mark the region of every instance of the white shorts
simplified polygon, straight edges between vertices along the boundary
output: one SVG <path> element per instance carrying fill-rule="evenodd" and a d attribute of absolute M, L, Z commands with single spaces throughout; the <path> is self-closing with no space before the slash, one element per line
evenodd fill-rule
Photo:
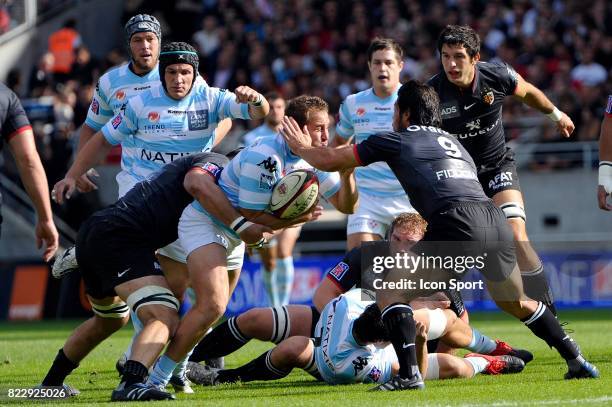
<path fill-rule="evenodd" d="M 348 216 L 347 231 L 347 235 L 358 233 L 366 233 L 377 234 L 384 239 L 391 224 L 396 216 L 404 212 L 408 212 L 415 213 L 416 211 L 412 206 L 406 196 L 385 197 L 386 198 L 360 193 L 357 212 Z"/>
<path fill-rule="evenodd" d="M 180 242 L 180 239 L 177 240 L 170 244 L 162 248 L 158 249 L 157 253 L 172 259 L 178 262 L 185 263 L 187 256 Z"/>
<path fill-rule="evenodd" d="M 211 243 L 216 243 L 224 247 L 227 253 L 227 270 L 233 270 L 242 268 L 245 249 L 245 245 L 240 238 L 237 238 L 221 227 L 215 224 L 209 216 L 188 205 L 183 212 L 179 221 L 178 229 L 179 239 L 183 248 L 188 257 L 191 252 L 198 248 Z"/>

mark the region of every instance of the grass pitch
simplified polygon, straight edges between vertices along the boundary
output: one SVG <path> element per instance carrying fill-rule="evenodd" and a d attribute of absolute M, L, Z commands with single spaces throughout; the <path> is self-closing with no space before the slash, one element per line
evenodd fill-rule
<path fill-rule="evenodd" d="M 563 381 L 566 366 L 560 357 L 520 323 L 500 313 L 470 314 L 473 325 L 492 337 L 501 338 L 515 346 L 531 350 L 536 357 L 521 374 L 494 377 L 482 375 L 469 379 L 426 382 L 426 390 L 394 393 L 368 393 L 369 385 L 330 386 L 317 382 L 304 372 L 295 369 L 286 379 L 274 382 L 257 382 L 222 386 L 213 388 L 195 387 L 196 393 L 192 395 L 180 394 L 175 402 L 160 402 L 166 405 L 201 405 L 220 406 L 325 405 L 329 406 L 384 405 L 455 406 L 467 405 L 494 406 L 548 405 L 555 406 L 568 405 L 579 406 L 612 405 L 612 310 L 590 311 L 561 311 L 560 320 L 571 322 L 568 327 L 575 331 L 572 335 L 581 346 L 585 354 L 600 369 L 601 379 Z M 66 381 L 81 391 L 81 395 L 68 401 L 33 401 L 25 399 L 6 398 L 8 388 L 29 388 L 41 381 L 57 352 L 71 331 L 81 321 L 0 324 L 0 405 L 17 404 L 91 405 L 108 403 L 112 389 L 118 384 L 118 375 L 114 368 L 115 361 L 127 345 L 132 333 L 131 329 L 125 328 L 95 349 Z M 235 367 L 252 359 L 272 346 L 267 343 L 252 340 L 245 348 L 226 358 L 226 366 Z"/>

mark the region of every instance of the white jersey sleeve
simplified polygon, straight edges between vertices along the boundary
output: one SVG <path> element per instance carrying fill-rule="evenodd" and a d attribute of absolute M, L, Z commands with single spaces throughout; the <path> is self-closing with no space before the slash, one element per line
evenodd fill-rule
<path fill-rule="evenodd" d="M 101 130 L 104 137 L 111 145 L 116 145 L 120 144 L 129 137 L 136 133 L 138 126 L 138 116 L 133 106 L 140 100 L 140 97 L 135 97 L 125 104 L 123 109 L 111 120 L 107 122 Z"/>
<path fill-rule="evenodd" d="M 319 181 L 319 194 L 328 200 L 335 194 L 337 193 L 340 188 L 340 176 L 338 172 L 326 172 L 318 170 L 315 170 L 315 172 Z"/>
<path fill-rule="evenodd" d="M 341 105 L 339 111 L 339 118 L 338 122 L 336 126 L 336 135 L 346 140 L 351 137 L 354 133 L 354 128 L 351 120 L 351 116 L 347 105 L 351 103 L 350 95 Z"/>
<path fill-rule="evenodd" d="M 91 103 L 86 117 L 85 124 L 93 130 L 98 132 L 113 116 L 113 111 L 109 102 L 109 85 L 107 76 L 103 76 L 97 83 Z"/>
<path fill-rule="evenodd" d="M 239 177 L 239 200 L 238 204 L 241 208 L 260 211 L 265 210 L 269 205 L 273 188 L 277 181 L 281 178 L 282 170 L 282 162 L 281 157 L 277 153 L 263 150 L 256 147 L 246 151 L 242 158 L 241 169 Z"/>

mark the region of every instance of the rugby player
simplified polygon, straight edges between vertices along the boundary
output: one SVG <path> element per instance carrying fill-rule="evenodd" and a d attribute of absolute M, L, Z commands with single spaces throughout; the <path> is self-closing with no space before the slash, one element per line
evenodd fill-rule
<path fill-rule="evenodd" d="M 370 44 L 367 51 L 370 76 L 372 87 L 347 97 L 342 104 L 339 111 L 339 120 L 336 126 L 336 135 L 331 143 L 332 147 L 346 145 L 351 142 L 358 144 L 379 132 L 392 131 L 393 106 L 397 98 L 397 92 L 400 86 L 400 76 L 403 66 L 403 50 L 397 42 L 389 38 L 375 38 Z M 358 168 L 355 172 L 360 197 L 357 212 L 348 217 L 347 230 L 347 249 L 350 250 L 360 245 L 364 241 L 383 240 L 392 221 L 401 212 L 415 212 L 396 177 L 385 163 L 375 163 L 363 168 Z"/>
<path fill-rule="evenodd" d="M 175 337 L 151 374 L 149 382 L 157 386 L 165 387 L 177 362 L 183 359 L 203 337 L 205 331 L 224 313 L 229 297 L 227 286 L 227 270 L 239 270 L 243 265 L 244 245 L 235 232 L 242 229 L 246 221 L 254 221 L 277 230 L 319 218 L 322 208 L 317 206 L 310 212 L 297 219 L 282 220 L 267 212 L 273 188 L 277 181 L 291 170 L 312 168 L 291 151 L 281 136 L 260 140 L 244 149 L 234 157 L 221 174 L 219 185 L 230 201 L 239 210 L 243 217 L 232 222 L 229 228 L 223 225 L 216 216 L 209 213 L 196 201 L 186 208 L 179 223 L 179 235 L 181 243 L 194 267 L 189 267 L 190 278 L 197 302 L 181 321 Z M 285 112 L 312 134 L 311 144 L 317 146 L 327 146 L 329 118 L 327 103 L 320 98 L 311 96 L 300 96 L 290 101 Z M 319 183 L 319 194 L 343 213 L 352 213 L 358 199 L 351 170 L 340 174 L 315 170 Z"/>
<path fill-rule="evenodd" d="M 352 290 L 331 301 L 323 310 L 315 331 L 315 340 L 302 336 L 295 336 L 285 340 L 253 361 L 236 369 L 218 369 L 202 366 L 194 381 L 204 385 L 262 380 L 275 380 L 287 376 L 293 368 L 298 367 L 329 384 L 370 383 L 384 383 L 398 372 L 397 358 L 392 346 L 388 344 L 389 336 L 381 319 L 380 311 L 373 301 L 362 301 L 362 290 Z M 469 378 L 481 372 L 491 374 L 512 373 L 521 372 L 526 364 L 519 357 L 507 355 L 499 356 L 483 355 L 476 353 L 469 354 L 465 359 L 447 354 L 427 354 L 426 340 L 438 338 L 442 332 L 434 311 L 424 309 L 418 311 L 424 318 L 419 320 L 419 339 L 418 344 L 419 364 L 426 379 L 441 379 L 463 377 Z M 455 339 L 459 339 L 459 330 L 455 329 Z"/>
<path fill-rule="evenodd" d="M 259 251 L 262 263 L 261 272 L 269 302 L 272 307 L 276 307 L 289 304 L 294 278 L 293 249 L 301 231 L 300 226 L 283 230 L 265 244 Z M 247 146 L 252 144 L 259 138 L 272 138 L 277 136 L 285 110 L 285 101 L 279 94 L 271 93 L 265 96 L 270 105 L 270 111 L 262 125 L 244 135 L 244 142 Z"/>
<path fill-rule="evenodd" d="M 428 228 L 422 240 L 413 247 L 413 253 L 425 253 L 430 256 L 451 255 L 451 259 L 458 256 L 483 257 L 485 261 L 480 271 L 485 278 L 489 292 L 500 308 L 524 322 L 532 332 L 558 351 L 569 367 L 565 379 L 599 377 L 599 371 L 584 358 L 575 342 L 563 330 L 554 315 L 542 302 L 529 299 L 524 294 L 512 244 L 513 235 L 502 211 L 485 194 L 477 176 L 476 166 L 465 148 L 448 133 L 440 129 L 441 121 L 439 99 L 434 89 L 410 80 L 400 88 L 394 110 L 393 122 L 394 132 L 380 134 L 352 147 L 348 146 L 334 149 L 311 146 L 310 137 L 290 118 L 284 117 L 282 133 L 292 150 L 316 168 L 329 171 L 366 165 L 380 161 L 386 161 L 410 197 L 412 204 L 428 223 Z M 422 389 L 424 385 L 418 369 L 415 348 L 415 325 L 409 301 L 415 297 L 427 295 L 430 289 L 382 290 L 377 293 L 377 301 L 400 364 L 399 374 L 376 389 L 382 390 Z M 395 268 L 387 276 L 388 281 L 414 280 L 425 277 L 435 281 L 447 281 L 457 273 L 449 269 L 410 270 Z M 438 242 L 454 242 L 451 246 Z"/>
<path fill-rule="evenodd" d="M 502 209 L 512 230 L 516 246 L 517 262 L 522 276 L 525 293 L 532 298 L 542 301 L 556 315 L 552 294 L 541 261 L 529 242 L 526 230 L 526 216 L 513 151 L 506 146 L 502 120 L 502 109 L 505 96 L 512 95 L 525 104 L 545 114 L 554 122 L 562 136 L 569 137 L 575 129 L 571 119 L 557 108 L 538 88 L 523 79 L 513 68 L 506 64 L 480 61 L 480 37 L 470 26 L 446 26 L 439 36 L 437 46 L 444 70 L 429 80 L 428 84 L 434 87 L 440 98 L 442 121 L 441 128 L 454 135 L 472 157 L 477 167 L 478 178 L 487 196 Z"/>
<path fill-rule="evenodd" d="M 112 394 L 111 400 L 157 400 L 175 398 L 170 394 L 144 383 L 149 369 L 175 331 L 179 321 L 178 313 L 179 302 L 170 289 L 155 255 L 156 250 L 176 240 L 179 219 L 185 207 L 195 198 L 208 210 L 223 219 L 236 219 L 239 215 L 215 183 L 228 159 L 222 155 L 211 153 L 198 153 L 173 161 L 150 178 L 139 183 L 114 204 L 92 215 L 80 228 L 76 243 L 76 254 L 94 316 L 75 329 L 60 351 L 43 381 L 41 386 L 62 386 L 69 395 L 77 393 L 63 384 L 64 380 L 96 346 L 127 323 L 130 308 L 139 318 L 144 326 L 135 339 L 129 358 L 124 367 L 121 382 Z M 270 228 L 251 223 L 241 232 L 241 237 L 250 242 L 259 242 Z"/>
<path fill-rule="evenodd" d="M 316 325 L 323 307 L 332 300 L 355 287 L 360 287 L 362 256 L 362 246 L 352 250 L 335 266 L 331 268 L 314 293 L 316 307 L 294 305 L 272 308 L 254 308 L 236 317 L 231 317 L 218 326 L 199 343 L 190 357 L 190 362 L 195 362 L 225 356 L 239 349 L 252 339 L 272 342 L 277 344 L 292 336 L 314 337 Z M 435 317 L 436 330 L 448 335 L 448 341 L 442 341 L 438 348 L 441 353 L 455 348 L 448 345 L 477 350 L 481 353 L 520 355 L 527 362 L 531 360 L 530 356 L 519 350 L 515 350 L 503 341 L 493 341 L 475 330 L 456 334 L 460 326 L 466 327 L 468 323 L 467 313 L 459 293 L 453 295 L 448 294 L 452 302 L 444 295 L 441 302 L 434 298 L 418 299 L 410 303 L 414 309 L 423 308 L 450 308 L 452 312 L 443 313 L 437 312 L 432 316 L 425 310 L 415 313 L 415 319 L 420 319 L 426 323 Z M 399 215 L 392 223 L 389 233 L 391 242 L 402 242 L 405 249 L 420 240 L 425 232 L 426 222 L 416 213 L 405 213 Z M 188 379 L 197 381 L 203 367 L 190 363 L 188 367 Z M 433 339 L 428 345 L 435 350 L 439 342 Z M 458 316 L 465 324 L 456 323 Z M 457 339 L 457 335 L 463 335 L 463 339 Z M 458 328 L 451 332 L 453 326 Z"/>
<path fill-rule="evenodd" d="M 609 95 L 607 104 L 602 123 L 599 144 L 599 173 L 598 190 L 597 194 L 599 207 L 600 209 L 608 211 L 612 210 L 612 205 L 608 203 L 608 198 L 612 193 L 612 95 Z"/>
<path fill-rule="evenodd" d="M 122 170 L 117 176 L 120 197 L 132 188 L 134 184 L 144 179 L 168 162 L 185 155 L 203 151 L 210 151 L 214 143 L 214 130 L 220 120 L 227 118 L 257 119 L 266 116 L 269 107 L 263 96 L 247 86 L 239 86 L 234 93 L 209 86 L 203 81 L 197 81 L 199 60 L 196 50 L 187 43 L 176 42 L 165 45 L 160 55 L 159 67 L 163 74 L 159 85 L 129 99 L 114 118 L 103 126 L 78 153 L 75 161 L 64 178 L 55 185 L 52 193 L 60 205 L 63 201 L 65 193 L 68 199 L 75 189 L 77 180 L 89 168 L 104 159 L 112 147 L 122 145 Z M 178 240 L 168 247 L 159 249 L 160 263 L 177 298 L 183 298 L 187 283 L 186 256 Z M 237 283 L 238 274 L 231 272 L 231 288 Z M 137 318 L 133 318 L 135 330 L 139 329 Z M 64 255 L 63 261 L 70 259 Z"/>

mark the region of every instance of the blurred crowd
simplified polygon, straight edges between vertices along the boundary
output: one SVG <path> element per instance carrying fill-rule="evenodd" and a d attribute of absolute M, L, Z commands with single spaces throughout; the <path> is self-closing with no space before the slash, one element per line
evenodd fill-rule
<path fill-rule="evenodd" d="M 608 93 L 612 92 L 612 3 L 603 0 L 587 1 L 513 0 L 499 1 L 471 0 L 421 1 L 407 0 L 320 1 L 312 0 L 179 0 L 172 2 L 162 0 L 126 1 L 123 22 L 136 13 L 151 13 L 161 21 L 164 41 L 189 41 L 199 50 L 201 73 L 211 86 L 232 89 L 241 84 L 249 85 L 263 93 L 274 91 L 289 99 L 303 93 L 320 96 L 330 103 L 330 111 L 335 113 L 345 96 L 369 87 L 366 48 L 374 36 L 393 37 L 405 50 L 403 77 L 426 80 L 438 71 L 440 66 L 435 44 L 438 33 L 447 24 L 467 24 L 477 29 L 483 41 L 482 60 L 499 60 L 509 63 L 524 77 L 545 92 L 559 108 L 568 113 L 576 125 L 576 132 L 570 140 L 591 141 L 598 139 L 600 122 Z M 64 173 L 74 146 L 70 139 L 85 117 L 97 78 L 107 69 L 126 60 L 124 44 L 120 44 L 103 60 L 94 59 L 85 43 L 80 40 L 77 21 L 67 21 L 62 29 L 74 42 L 68 65 L 63 54 L 54 51 L 51 46 L 41 56 L 28 78 L 22 78 L 16 70 L 9 75 L 8 85 L 15 89 L 28 89 L 21 97 L 46 101 L 55 124 L 35 121 L 35 129 L 50 182 L 58 180 Z M 508 138 L 520 143 L 561 141 L 560 137 L 543 115 L 507 97 L 504 118 Z M 530 163 L 533 168 L 556 168 L 572 165 L 549 155 Z M 237 122 L 232 131 L 234 141 L 245 133 L 247 124 Z"/>

